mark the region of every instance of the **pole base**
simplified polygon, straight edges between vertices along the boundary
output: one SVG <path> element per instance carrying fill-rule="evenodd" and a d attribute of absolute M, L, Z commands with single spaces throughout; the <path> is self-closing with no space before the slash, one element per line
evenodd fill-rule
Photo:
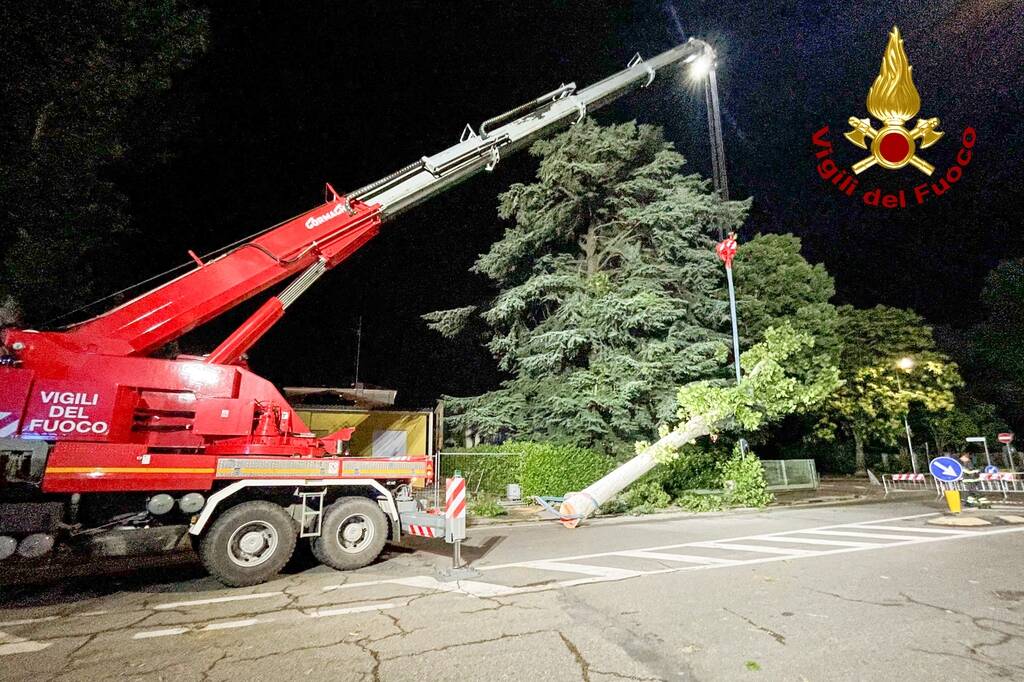
<path fill-rule="evenodd" d="M 458 568 L 453 568 L 439 569 L 437 573 L 439 582 L 452 582 L 462 580 L 467 580 L 480 577 L 481 573 L 475 569 L 465 566 Z"/>

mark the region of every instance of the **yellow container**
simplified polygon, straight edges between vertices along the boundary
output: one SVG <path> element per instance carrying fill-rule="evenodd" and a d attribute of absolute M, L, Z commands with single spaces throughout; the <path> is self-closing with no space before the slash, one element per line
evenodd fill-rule
<path fill-rule="evenodd" d="M 945 498 L 948 506 L 951 513 L 956 514 L 961 513 L 961 503 L 960 492 L 955 490 L 947 490 L 945 493 Z"/>

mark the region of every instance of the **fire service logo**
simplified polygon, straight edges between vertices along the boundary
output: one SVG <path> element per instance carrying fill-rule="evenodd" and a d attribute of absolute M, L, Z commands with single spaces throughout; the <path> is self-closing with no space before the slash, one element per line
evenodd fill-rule
<path fill-rule="evenodd" d="M 904 124 L 921 110 L 921 98 L 912 80 L 912 70 L 898 29 L 894 26 L 884 53 L 879 73 L 869 90 L 866 103 L 868 112 L 881 123 L 877 129 L 870 118 L 849 117 L 848 124 L 852 128 L 843 135 L 853 145 L 869 151 L 870 155 L 853 163 L 850 169 L 840 168 L 833 159 L 833 147 L 828 137 L 830 132 L 827 124 L 812 135 L 819 176 L 847 196 L 856 196 L 861 174 L 873 168 L 895 171 L 909 166 L 928 177 L 928 181 L 908 187 L 884 190 L 880 187 L 860 191 L 864 205 L 891 209 L 904 208 L 909 204 L 922 204 L 930 198 L 943 195 L 962 177 L 964 168 L 970 163 L 976 138 L 975 130 L 969 126 L 963 131 L 955 160 L 942 175 L 935 175 L 935 166 L 918 154 L 918 150 L 929 149 L 946 134 L 939 130 L 940 118 L 918 118 L 915 126 L 909 130 Z M 876 178 L 883 174 L 876 170 Z"/>

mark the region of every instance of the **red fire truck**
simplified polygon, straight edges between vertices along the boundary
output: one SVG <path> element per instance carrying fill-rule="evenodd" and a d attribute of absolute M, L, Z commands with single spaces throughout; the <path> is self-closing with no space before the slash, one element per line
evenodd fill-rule
<path fill-rule="evenodd" d="M 298 542 L 308 538 L 317 559 L 337 569 L 354 569 L 374 561 L 387 541 L 395 541 L 426 516 L 411 496 L 410 481 L 432 479 L 432 463 L 425 457 L 369 458 L 348 456 L 349 428 L 316 438 L 271 383 L 249 370 L 244 356 L 309 286 L 375 236 L 383 222 L 480 171 L 493 169 L 500 159 L 540 137 L 583 118 L 588 112 L 652 81 L 657 70 L 711 54 L 707 44 L 693 39 L 647 61 L 636 55 L 624 70 L 580 91 L 571 82 L 480 125 L 477 132 L 467 125 L 458 143 L 345 195 L 328 186 L 326 203 L 203 257 L 194 254 L 176 277 L 100 315 L 56 331 L 9 328 L 0 332 L 0 561 L 38 561 L 61 542 L 78 551 L 113 554 L 171 549 L 187 534 L 208 571 L 229 586 L 255 585 L 272 577 L 287 563 Z M 160 350 L 186 333 L 290 278 L 290 283 L 268 299 L 242 325 L 205 356 L 160 357 Z"/>

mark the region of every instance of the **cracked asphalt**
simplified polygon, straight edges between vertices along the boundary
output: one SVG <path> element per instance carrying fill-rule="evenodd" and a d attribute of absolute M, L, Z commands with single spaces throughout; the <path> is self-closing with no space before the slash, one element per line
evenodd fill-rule
<path fill-rule="evenodd" d="M 430 680 L 859 680 L 1024 679 L 1024 527 L 996 526 L 981 530 L 942 530 L 924 523 L 935 510 L 927 501 L 785 509 L 696 517 L 615 518 L 570 531 L 549 523 L 471 529 L 463 554 L 480 573 L 462 582 L 439 582 L 437 570 L 451 564 L 446 545 L 415 540 L 406 548 L 391 547 L 378 564 L 342 574 L 300 561 L 276 581 L 253 588 L 227 589 L 205 576 L 190 555 L 72 568 L 72 577 L 0 575 L 0 680 Z"/>

